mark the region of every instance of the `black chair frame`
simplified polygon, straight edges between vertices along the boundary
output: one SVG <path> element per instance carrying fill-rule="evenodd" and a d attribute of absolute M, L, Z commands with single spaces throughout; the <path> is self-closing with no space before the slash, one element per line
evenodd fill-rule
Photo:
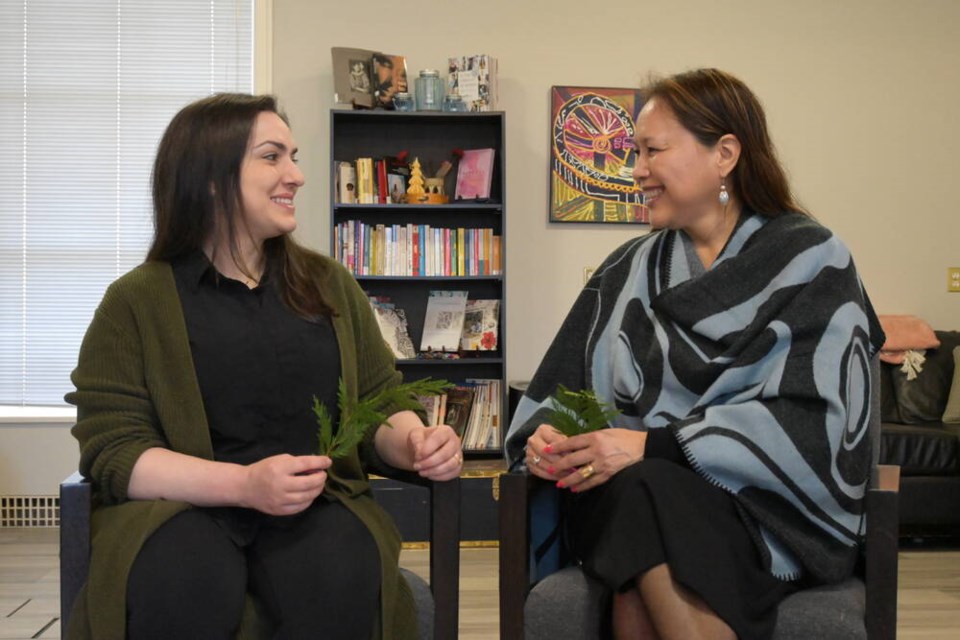
<path fill-rule="evenodd" d="M 429 488 L 430 494 L 430 587 L 434 601 L 434 640 L 449 640 L 457 637 L 459 618 L 459 587 L 460 483 L 459 478 L 444 482 L 432 482 L 404 477 L 403 480 Z M 76 472 L 60 484 L 60 591 L 61 629 L 65 632 L 73 604 L 88 575 L 90 558 L 90 525 L 92 499 L 91 484 Z"/>
<path fill-rule="evenodd" d="M 867 523 L 863 559 L 866 600 L 865 605 L 865 623 L 868 640 L 894 640 L 896 636 L 897 604 L 899 467 L 879 465 L 873 475 L 866 499 Z M 500 477 L 500 508 L 499 512 L 500 544 L 499 564 L 500 574 L 500 637 L 504 640 L 522 640 L 525 634 L 524 606 L 530 587 L 528 498 L 534 485 L 544 481 L 525 473 L 512 472 Z"/>

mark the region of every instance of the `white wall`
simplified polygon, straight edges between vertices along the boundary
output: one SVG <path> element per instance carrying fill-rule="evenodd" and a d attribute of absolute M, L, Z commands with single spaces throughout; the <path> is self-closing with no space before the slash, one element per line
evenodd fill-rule
<path fill-rule="evenodd" d="M 530 377 L 582 283 L 582 267 L 596 264 L 612 249 L 646 227 L 547 224 L 549 88 L 553 85 L 636 86 L 651 72 L 671 73 L 701 66 L 717 66 L 741 76 L 763 100 L 774 137 L 801 201 L 851 246 L 876 308 L 882 313 L 914 313 L 940 328 L 958 328 L 960 295 L 946 293 L 946 266 L 960 266 L 960 218 L 954 210 L 958 199 L 956 150 L 960 147 L 960 37 L 960 3 L 950 0 L 925 0 L 909 3 L 891 0 L 678 0 L 672 3 L 616 0 L 594 3 L 577 0 L 494 0 L 469 4 L 424 0 L 368 0 L 362 3 L 274 0 L 272 82 L 293 123 L 308 184 L 298 199 L 302 241 L 325 252 L 329 245 L 329 109 L 333 99 L 330 46 L 356 46 L 407 55 L 411 77 L 424 67 L 444 68 L 447 56 L 486 52 L 499 58 L 501 107 L 507 114 L 508 219 L 507 266 L 508 378 Z M 76 446 L 64 426 L 0 425 L 0 493 L 50 494 L 76 461 Z"/>

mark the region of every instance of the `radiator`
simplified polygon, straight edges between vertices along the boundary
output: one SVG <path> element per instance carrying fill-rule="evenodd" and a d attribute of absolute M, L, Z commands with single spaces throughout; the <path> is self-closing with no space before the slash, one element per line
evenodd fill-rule
<path fill-rule="evenodd" d="M 59 498 L 55 496 L 0 496 L 0 527 L 30 527 L 43 528 L 59 526 Z"/>

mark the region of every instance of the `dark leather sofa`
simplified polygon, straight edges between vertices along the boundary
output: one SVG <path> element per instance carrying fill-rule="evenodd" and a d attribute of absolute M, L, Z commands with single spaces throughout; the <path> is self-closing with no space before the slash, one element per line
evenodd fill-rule
<path fill-rule="evenodd" d="M 950 398 L 951 390 L 960 391 L 955 362 L 960 358 L 960 351 L 953 353 L 960 345 L 960 331 L 935 331 L 941 344 L 937 349 L 926 349 L 922 371 L 912 380 L 896 365 L 882 363 L 880 380 L 882 408 L 880 464 L 900 466 L 900 486 L 899 517 L 901 536 L 922 538 L 948 536 L 960 539 L 960 423 L 944 423 L 942 418 L 947 406 L 955 407 L 959 398 Z"/>

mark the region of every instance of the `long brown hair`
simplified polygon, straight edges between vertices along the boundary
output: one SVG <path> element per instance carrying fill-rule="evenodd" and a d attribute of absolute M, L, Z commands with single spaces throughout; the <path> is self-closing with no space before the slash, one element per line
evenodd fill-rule
<path fill-rule="evenodd" d="M 201 248 L 214 231 L 219 218 L 225 224 L 231 255 L 241 269 L 247 268 L 240 260 L 236 241 L 238 220 L 243 212 L 240 184 L 241 167 L 256 118 L 261 112 L 272 112 L 288 122 L 273 96 L 221 93 L 196 101 L 181 109 L 171 121 L 160 141 L 153 169 L 154 238 L 146 260 L 170 261 Z M 319 284 L 311 274 L 310 264 L 315 254 L 298 245 L 288 234 L 267 240 L 264 244 L 265 257 L 272 272 L 279 273 L 278 284 L 283 300 L 297 315 L 309 319 L 333 314 L 333 310 L 324 300 Z"/>
<path fill-rule="evenodd" d="M 726 134 L 732 134 L 740 141 L 741 153 L 738 162 L 730 176 L 731 188 L 745 207 L 757 213 L 771 217 L 784 213 L 798 213 L 809 215 L 795 200 L 769 134 L 763 108 L 756 96 L 741 80 L 723 71 L 709 68 L 695 70 L 654 80 L 640 90 L 645 101 L 654 98 L 669 107 L 680 123 L 705 146 L 712 147 Z"/>

